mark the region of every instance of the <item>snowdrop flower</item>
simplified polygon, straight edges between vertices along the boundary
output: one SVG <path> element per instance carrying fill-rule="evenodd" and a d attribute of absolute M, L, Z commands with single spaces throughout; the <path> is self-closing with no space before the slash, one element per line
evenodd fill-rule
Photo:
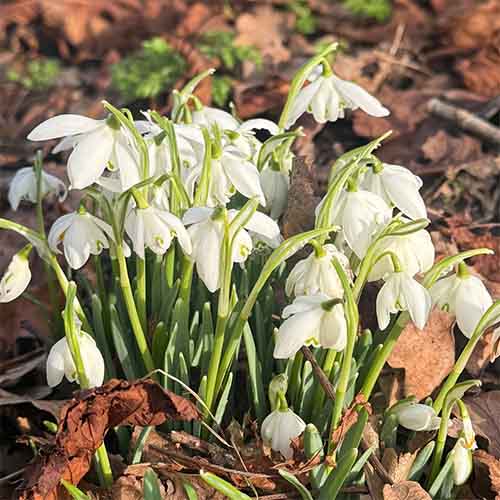
<path fill-rule="evenodd" d="M 265 205 L 269 212 L 271 218 L 277 220 L 284 212 L 287 206 L 289 185 L 290 183 L 289 174 L 278 169 L 275 169 L 270 166 L 265 166 L 260 173 L 260 182 L 264 195 L 266 203 Z"/>
<path fill-rule="evenodd" d="M 419 191 L 423 184 L 421 179 L 406 168 L 396 165 L 387 164 L 383 163 L 382 165 L 369 170 L 365 175 L 362 181 L 361 186 L 365 189 L 379 196 L 387 203 L 396 206 L 400 211 L 411 219 L 416 219 L 427 218 L 427 212 L 425 204 Z"/>
<path fill-rule="evenodd" d="M 236 147 L 230 145 L 223 148 L 221 156 L 212 160 L 211 169 L 211 175 L 207 205 L 213 207 L 229 203 L 231 197 L 236 191 L 248 198 L 257 197 L 261 205 L 265 207 L 266 201 L 260 182 L 259 172 L 256 166 L 251 162 L 245 158 L 244 154 Z M 201 174 L 201 165 L 199 169 L 199 174 Z"/>
<path fill-rule="evenodd" d="M 313 296 L 301 296 L 296 298 L 292 304 L 284 308 L 282 316 L 285 320 L 280 327 L 276 335 L 273 356 L 278 359 L 287 359 L 295 355 L 302 346 L 311 344 L 340 351 L 345 348 L 347 340 L 347 326 L 342 303 L 323 294 L 318 294 Z"/>
<path fill-rule="evenodd" d="M 125 230 L 132 241 L 134 250 L 141 259 L 145 259 L 145 248 L 149 248 L 153 252 L 158 255 L 162 255 L 167 251 L 171 244 L 173 237 L 177 236 L 178 241 L 185 254 L 189 255 L 192 249 L 190 238 L 182 222 L 175 216 L 169 212 L 157 208 L 153 206 L 149 206 L 146 208 L 133 208 L 128 214 L 125 220 Z"/>
<path fill-rule="evenodd" d="M 334 209 L 334 213 L 332 219 L 332 223 L 341 226 L 343 235 L 348 245 L 361 260 L 363 258 L 376 232 L 392 218 L 392 209 L 387 205 L 385 201 L 378 196 L 368 191 L 362 190 L 355 191 L 347 191 L 341 192 Z"/>
<path fill-rule="evenodd" d="M 48 385 L 52 387 L 59 385 L 65 376 L 71 382 L 77 380 L 77 372 L 69 346 L 65 336 L 55 344 L 51 349 L 47 358 L 46 367 Z M 104 380 L 105 366 L 103 357 L 97 346 L 95 341 L 88 333 L 81 331 L 77 335 L 80 351 L 84 366 L 85 372 L 89 382 L 90 387 L 101 386 Z"/>
<path fill-rule="evenodd" d="M 70 266 L 74 269 L 80 269 L 87 261 L 90 255 L 99 255 L 103 249 L 109 248 L 109 239 L 114 240 L 113 234 L 111 226 L 100 219 L 86 212 L 79 211 L 67 214 L 57 219 L 51 228 L 48 237 L 48 241 L 50 249 L 57 253 L 61 253 L 58 248 L 59 244 L 63 243 L 64 254 Z"/>
<path fill-rule="evenodd" d="M 118 169 L 122 180 L 123 188 L 128 189 L 140 180 L 137 151 L 131 146 L 129 135 L 117 122 L 115 118 L 111 116 L 103 120 L 97 120 L 83 116 L 71 114 L 63 114 L 49 119 L 41 123 L 28 135 L 28 139 L 34 141 L 41 141 L 64 137 L 64 144 L 59 146 L 58 150 L 74 148 L 68 160 L 68 176 L 73 189 L 82 189 L 96 182 L 108 166 L 112 169 Z"/>
<path fill-rule="evenodd" d="M 183 218 L 183 223 L 190 226 L 187 230 L 192 242 L 191 258 L 195 261 L 198 274 L 210 292 L 214 292 L 219 288 L 220 262 L 221 249 L 224 237 L 224 216 L 221 208 L 196 207 L 187 210 Z M 233 263 L 241 263 L 245 261 L 253 249 L 252 239 L 247 230 L 263 237 L 266 241 L 274 241 L 280 236 L 279 229 L 277 223 L 261 212 L 255 212 L 243 229 L 239 231 L 235 238 L 231 259 Z M 228 222 L 232 220 L 238 212 L 230 209 L 227 213 Z"/>
<path fill-rule="evenodd" d="M 266 445 L 271 447 L 274 451 L 278 451 L 282 454 L 284 458 L 289 459 L 293 457 L 293 450 L 291 446 L 291 441 L 302 434 L 306 426 L 305 422 L 291 410 L 288 408 L 284 410 L 278 409 L 270 413 L 264 420 L 261 427 L 261 435 L 263 440 Z"/>
<path fill-rule="evenodd" d="M 468 415 L 462 418 L 463 425 L 463 429 L 457 442 L 453 450 L 453 476 L 455 485 L 461 485 L 465 483 L 472 473 L 473 465 L 472 453 L 477 447 L 475 439 L 475 434 L 470 417 Z"/>
<path fill-rule="evenodd" d="M 239 121 L 229 113 L 220 109 L 204 106 L 201 109 L 192 111 L 192 123 L 210 128 L 215 124 L 223 130 L 236 130 L 239 126 Z"/>
<path fill-rule="evenodd" d="M 16 211 L 21 200 L 26 200 L 36 204 L 37 200 L 37 177 L 34 167 L 26 167 L 17 171 L 10 183 L 8 194 L 8 200 L 13 210 Z M 44 198 L 48 193 L 56 193 L 61 203 L 67 197 L 67 190 L 65 184 L 58 178 L 45 172 L 42 169 L 41 186 L 41 197 Z"/>
<path fill-rule="evenodd" d="M 380 240 L 377 246 L 378 250 L 376 254 L 381 255 L 385 252 L 391 252 L 397 256 L 403 268 L 409 276 L 414 276 L 417 274 L 425 272 L 431 268 L 434 262 L 435 254 L 435 250 L 430 235 L 427 231 L 423 229 L 406 235 L 394 236 L 388 236 Z M 370 281 L 376 281 L 385 277 L 393 272 L 393 264 L 390 256 L 386 255 L 379 260 L 371 269 L 368 279 Z"/>
<path fill-rule="evenodd" d="M 292 105 L 285 128 L 291 127 L 304 112 L 311 112 L 318 123 L 333 122 L 339 118 L 343 118 L 345 108 L 354 110 L 360 108 L 371 116 L 380 117 L 387 116 L 390 112 L 379 101 L 359 86 L 351 82 L 343 80 L 331 74 L 317 77 L 312 83 L 301 89 Z"/>
<path fill-rule="evenodd" d="M 5 303 L 13 301 L 23 293 L 30 283 L 31 277 L 31 272 L 29 266 L 29 255 L 33 246 L 29 244 L 13 256 L 0 282 L 0 303 Z"/>
<path fill-rule="evenodd" d="M 414 403 L 403 406 L 401 409 L 397 410 L 398 424 L 410 430 L 417 431 L 430 431 L 438 429 L 440 425 L 441 419 L 432 407 L 424 404 Z"/>
<path fill-rule="evenodd" d="M 475 328 L 483 314 L 493 303 L 492 298 L 481 280 L 477 277 L 469 274 L 464 265 L 459 267 L 459 272 L 448 277 L 438 280 L 430 289 L 431 296 L 434 304 L 449 311 L 450 313 L 455 314 L 458 326 L 462 332 L 466 337 L 470 338 L 473 333 Z"/>
<path fill-rule="evenodd" d="M 419 329 L 423 329 L 427 321 L 431 307 L 431 298 L 429 292 L 419 283 L 415 280 L 407 273 L 403 271 L 398 271 L 389 276 L 377 295 L 376 304 L 376 311 L 378 323 L 381 330 L 385 330 L 389 324 L 391 313 L 396 313 L 399 311 L 408 311 L 412 320 Z"/>
<path fill-rule="evenodd" d="M 348 275 L 351 274 L 348 258 L 342 253 L 332 244 L 327 244 L 322 247 L 320 253 L 316 249 L 308 257 L 298 262 L 288 276 L 285 289 L 287 296 L 293 296 L 324 294 L 331 298 L 342 298 L 344 293 L 343 288 L 337 273 L 332 263 L 334 257 L 338 260 Z"/>

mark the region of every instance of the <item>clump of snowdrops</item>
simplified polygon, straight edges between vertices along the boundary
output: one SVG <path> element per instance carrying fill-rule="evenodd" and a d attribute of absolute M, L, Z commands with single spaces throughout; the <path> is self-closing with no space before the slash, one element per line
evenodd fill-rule
<path fill-rule="evenodd" d="M 435 496 L 448 494 L 470 477 L 475 437 L 462 396 L 476 381 L 459 381 L 469 356 L 484 331 L 500 319 L 500 311 L 479 278 L 470 273 L 465 260 L 491 251 L 478 248 L 434 262 L 435 252 L 429 233 L 426 208 L 419 191 L 423 182 L 403 166 L 384 164 L 374 153 L 387 134 L 340 156 L 331 167 L 327 192 L 316 209 L 315 228 L 283 240 L 278 222 L 286 207 L 295 139 L 303 133 L 296 123 L 302 114 L 310 112 L 319 123 L 343 118 L 346 111 L 359 108 L 372 116 L 385 116 L 390 112 L 359 86 L 336 76 L 328 61 L 337 46 L 331 45 L 301 68 L 294 79 L 278 123 L 265 119 L 242 121 L 226 111 L 204 106 L 194 95 L 195 86 L 212 71 L 199 75 L 173 96 L 173 109 L 169 118 L 149 109 L 134 119 L 129 111 L 103 103 L 107 115 L 101 120 L 70 114 L 55 116 L 37 126 L 27 137 L 32 141 L 60 140 L 54 151 L 70 150 L 67 167 L 71 190 L 81 190 L 80 208 L 57 219 L 46 235 L 42 199 L 51 193 L 65 197 L 66 185 L 43 170 L 40 155 L 33 166 L 19 170 L 10 185 L 9 200 L 15 210 L 22 200 L 37 204 L 38 230 L 0 218 L 0 227 L 24 235 L 29 244 L 14 256 L 0 284 L 0 301 L 7 302 L 19 297 L 30 283 L 29 255 L 36 253 L 45 263 L 54 311 L 52 327 L 60 336 L 47 357 L 47 381 L 55 387 L 66 377 L 83 388 L 95 387 L 114 376 L 136 379 L 150 374 L 168 389 L 184 394 L 189 386 L 196 396 L 208 427 L 248 414 L 259 423 L 263 444 L 271 449 L 276 462 L 293 458 L 292 440 L 302 435 L 306 456 L 321 461 L 309 474 L 309 485 L 300 487 L 303 498 L 335 499 L 343 486 L 363 484 L 363 468 L 374 449 L 359 452 L 361 436 L 368 417 L 367 404 L 386 361 L 403 329 L 410 321 L 423 330 L 434 306 L 455 313 L 459 329 L 469 340 L 435 399 L 420 403 L 409 397 L 380 414 L 381 440 L 394 448 L 398 425 L 415 432 L 438 431 L 436 437 L 419 454 L 409 475 Z M 374 305 L 379 331 L 360 331 L 358 303 L 368 282 L 381 284 Z M 346 409 L 352 406 L 359 414 L 356 424 L 337 442 L 333 441 Z M 456 407 L 464 425 L 458 439 L 448 443 L 447 430 L 452 408 Z M 104 445 L 96 458 L 104 485 L 113 481 Z M 319 366 L 336 395 L 331 399 L 317 378 Z M 97 284 L 90 286 L 78 269 L 92 266 Z M 200 422 L 183 425 L 193 435 L 208 437 Z M 62 323 L 57 288 L 66 296 Z M 304 345 L 316 361 L 316 371 L 304 356 Z M 215 484 L 230 491 L 224 480 L 215 478 Z M 286 297 L 285 307 L 276 299 Z"/>

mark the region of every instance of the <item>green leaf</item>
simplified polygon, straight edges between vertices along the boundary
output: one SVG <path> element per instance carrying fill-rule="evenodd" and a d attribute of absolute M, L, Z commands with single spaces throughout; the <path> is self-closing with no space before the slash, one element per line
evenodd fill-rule
<path fill-rule="evenodd" d="M 145 444 L 146 444 L 148 437 L 150 433 L 154 426 L 147 426 L 142 429 L 136 444 L 135 450 L 133 451 L 131 465 L 141 463 L 142 456 Z"/>
<path fill-rule="evenodd" d="M 198 496 L 194 487 L 189 483 L 185 481 L 182 481 L 183 488 L 188 500 L 198 500 Z"/>
<path fill-rule="evenodd" d="M 303 500 L 314 500 L 311 494 L 303 484 L 292 474 L 284 469 L 278 469 L 278 473 L 287 481 L 295 487 L 300 494 Z"/>
<path fill-rule="evenodd" d="M 71 496 L 74 500 L 91 500 L 89 496 L 84 493 L 77 487 L 71 483 L 61 478 L 61 482 Z"/>
<path fill-rule="evenodd" d="M 358 456 L 358 452 L 357 449 L 351 449 L 346 451 L 334 470 L 330 472 L 328 478 L 321 488 L 318 500 L 335 500 L 341 489 Z"/>
<path fill-rule="evenodd" d="M 157 475 L 152 469 L 148 469 L 145 473 L 144 478 L 144 489 L 143 487 L 144 500 L 162 500 L 163 498 L 160 491 L 159 484 L 159 480 Z"/>
<path fill-rule="evenodd" d="M 200 473 L 200 477 L 210 486 L 226 496 L 230 500 L 251 500 L 251 497 L 240 491 L 228 482 L 209 472 L 202 471 Z"/>

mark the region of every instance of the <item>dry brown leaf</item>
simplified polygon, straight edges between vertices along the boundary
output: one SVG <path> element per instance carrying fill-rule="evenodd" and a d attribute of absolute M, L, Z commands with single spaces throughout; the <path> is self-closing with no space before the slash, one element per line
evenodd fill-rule
<path fill-rule="evenodd" d="M 331 440 L 335 447 L 343 440 L 349 430 L 358 420 L 360 410 L 359 405 L 363 406 L 366 411 L 370 414 L 372 413 L 371 407 L 364 396 L 362 394 L 358 394 L 354 399 L 350 407 L 346 409 L 342 417 L 340 424 L 332 434 Z"/>
<path fill-rule="evenodd" d="M 385 485 L 383 489 L 383 500 L 431 500 L 430 496 L 417 482 L 409 481 L 404 481 L 393 485 Z"/>
<path fill-rule="evenodd" d="M 483 498 L 500 499 L 500 460 L 497 459 L 483 450 L 478 450 L 473 453 L 474 473 L 474 478 L 472 484 L 472 490 Z"/>
<path fill-rule="evenodd" d="M 256 47 L 260 50 L 265 62 L 275 65 L 288 61 L 291 55 L 286 43 L 289 35 L 292 30 L 294 22 L 294 15 L 289 12 L 278 11 L 274 9 L 269 5 L 259 5 L 251 12 L 240 15 L 236 21 L 236 26 L 237 36 L 234 42 L 239 45 L 252 45 Z"/>
<path fill-rule="evenodd" d="M 410 453 L 402 453 L 398 454 L 393 448 L 386 448 L 382 458 L 382 462 L 392 480 L 396 483 L 404 482 L 407 478 L 417 454 L 417 451 Z"/>
<path fill-rule="evenodd" d="M 167 420 L 191 420 L 199 418 L 199 413 L 194 404 L 184 398 L 165 390 L 157 383 L 149 379 L 131 383 L 127 381 L 112 379 L 101 387 L 80 392 L 62 409 L 59 426 L 54 445 L 49 449 L 42 449 L 36 461 L 26 473 L 26 482 L 21 498 L 33 500 L 57 500 L 59 496 L 61 477 L 77 485 L 89 469 L 93 454 L 102 443 L 108 430 L 119 425 L 158 425 Z"/>
<path fill-rule="evenodd" d="M 488 443 L 488 452 L 500 459 L 500 391 L 490 391 L 488 392 L 483 392 L 476 396 L 466 397 L 464 400 L 469 410 L 475 431 L 481 436 L 487 439 Z"/>
<path fill-rule="evenodd" d="M 403 331 L 388 361 L 389 365 L 394 368 L 401 368 L 405 369 L 404 386 L 404 396 L 414 395 L 420 400 L 430 395 L 441 383 L 450 372 L 455 362 L 455 342 L 451 328 L 455 318 L 446 312 L 436 309 L 432 311 L 426 326 L 423 330 L 418 329 L 413 323 L 409 323 Z M 418 351 L 419 355 L 415 355 Z"/>
<path fill-rule="evenodd" d="M 282 227 L 284 237 L 287 238 L 313 228 L 315 219 L 314 211 L 319 202 L 319 198 L 315 194 L 315 180 L 313 166 L 302 158 L 295 158 L 292 169 L 290 186 L 288 194 L 288 202 L 286 210 L 283 217 Z"/>

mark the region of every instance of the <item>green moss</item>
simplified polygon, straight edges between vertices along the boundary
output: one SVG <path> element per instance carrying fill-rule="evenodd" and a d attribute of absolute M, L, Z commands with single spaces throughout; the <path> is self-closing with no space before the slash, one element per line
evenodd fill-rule
<path fill-rule="evenodd" d="M 295 30 L 300 33 L 306 35 L 310 35 L 315 33 L 317 28 L 317 22 L 315 17 L 312 11 L 308 5 L 307 0 L 295 0 L 287 4 L 287 8 L 291 11 L 296 15 Z"/>
<path fill-rule="evenodd" d="M 113 65 L 111 69 L 112 79 L 112 85 L 128 103 L 138 99 L 153 98 L 161 93 L 169 90 L 186 69 L 187 65 L 183 56 L 176 51 L 162 38 L 156 37 L 143 42 L 141 49 Z"/>
<path fill-rule="evenodd" d="M 384 22 L 391 16 L 392 10 L 391 0 L 342 0 L 344 6 L 354 14 L 361 17 L 370 18 L 380 22 Z"/>
<path fill-rule="evenodd" d="M 34 91 L 42 91 L 51 88 L 56 82 L 61 70 L 59 61 L 56 59 L 49 58 L 45 59 L 39 59 L 28 62 L 23 72 L 19 72 L 13 69 L 8 70 L 6 76 L 9 81 L 18 83 L 27 89 Z"/>
<path fill-rule="evenodd" d="M 239 66 L 245 61 L 251 61 L 259 67 L 262 65 L 262 58 L 260 52 L 256 47 L 250 46 L 234 45 L 235 34 L 227 31 L 213 31 L 203 34 L 197 44 L 197 46 L 201 53 L 211 59 L 216 59 L 220 61 L 221 66 L 212 81 L 212 98 L 215 104 L 222 107 L 227 103 L 230 97 L 232 88 L 232 77 L 236 76 Z"/>

